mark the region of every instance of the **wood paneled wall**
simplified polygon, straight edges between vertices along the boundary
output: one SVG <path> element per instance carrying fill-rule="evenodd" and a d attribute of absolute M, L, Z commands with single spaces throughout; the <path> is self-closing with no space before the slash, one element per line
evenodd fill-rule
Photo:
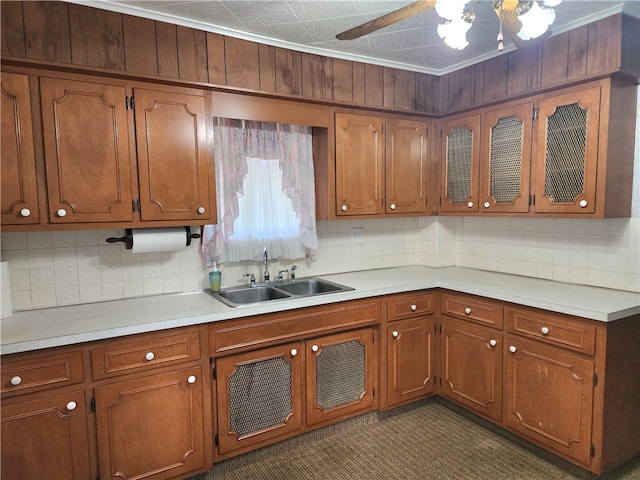
<path fill-rule="evenodd" d="M 24 2 L 2 1 L 1 56 L 41 60 L 85 67 L 91 67 L 241 88 L 256 91 L 426 113 L 438 113 L 440 108 L 438 91 L 439 77 L 430 75 L 299 52 L 166 23 L 64 2 Z"/>

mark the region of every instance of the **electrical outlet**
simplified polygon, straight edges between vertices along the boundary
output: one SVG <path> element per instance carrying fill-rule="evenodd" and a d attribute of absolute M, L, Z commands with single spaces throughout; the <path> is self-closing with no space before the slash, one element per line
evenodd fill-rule
<path fill-rule="evenodd" d="M 352 243 L 356 244 L 360 244 L 364 243 L 364 228 L 362 227 L 357 227 L 355 228 L 351 228 L 351 235 Z"/>

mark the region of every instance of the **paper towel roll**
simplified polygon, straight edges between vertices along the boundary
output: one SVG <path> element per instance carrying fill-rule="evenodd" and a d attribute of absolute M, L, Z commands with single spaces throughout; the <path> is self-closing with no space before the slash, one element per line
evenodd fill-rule
<path fill-rule="evenodd" d="M 155 252 L 178 251 L 184 250 L 187 245 L 187 234 L 184 227 L 178 227 L 174 228 L 159 228 L 137 229 L 132 229 L 133 244 L 131 249 L 132 253 L 146 253 Z"/>
<path fill-rule="evenodd" d="M 8 261 L 2 261 L 0 264 L 0 288 L 1 292 L 0 301 L 0 318 L 10 317 L 13 313 L 12 307 L 11 288 L 9 266 Z"/>

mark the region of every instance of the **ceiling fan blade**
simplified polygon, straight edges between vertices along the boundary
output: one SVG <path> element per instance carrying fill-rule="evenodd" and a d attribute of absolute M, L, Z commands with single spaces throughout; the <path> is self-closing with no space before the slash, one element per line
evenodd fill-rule
<path fill-rule="evenodd" d="M 502 16 L 503 28 L 510 37 L 517 48 L 523 47 L 525 43 L 517 34 L 520 30 L 522 25 L 518 18 L 515 10 L 519 2 L 518 0 L 502 0 Z M 500 8 L 496 8 L 496 4 L 494 2 L 494 10 L 500 19 L 501 13 Z"/>
<path fill-rule="evenodd" d="M 376 31 L 427 10 L 435 7 L 436 0 L 420 0 L 394 11 L 341 33 L 335 36 L 339 40 L 353 40 Z"/>

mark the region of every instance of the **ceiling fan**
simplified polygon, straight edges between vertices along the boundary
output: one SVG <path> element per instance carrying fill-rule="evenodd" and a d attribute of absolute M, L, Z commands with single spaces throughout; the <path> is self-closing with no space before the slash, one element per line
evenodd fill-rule
<path fill-rule="evenodd" d="M 467 44 L 465 36 L 475 17 L 474 10 L 481 0 L 475 0 L 470 8 L 464 8 L 471 0 L 418 0 L 413 3 L 336 35 L 337 40 L 353 40 L 361 37 L 433 8 L 448 22 L 438 27 L 438 33 L 451 48 L 463 49 Z M 548 28 L 555 19 L 555 13 L 552 7 L 556 6 L 563 0 L 493 0 L 493 8 L 500 21 L 500 30 L 498 36 L 498 50 L 502 50 L 502 26 L 518 48 L 526 44 L 526 42 L 550 33 Z M 456 37 L 451 43 L 445 38 L 448 33 Z"/>

